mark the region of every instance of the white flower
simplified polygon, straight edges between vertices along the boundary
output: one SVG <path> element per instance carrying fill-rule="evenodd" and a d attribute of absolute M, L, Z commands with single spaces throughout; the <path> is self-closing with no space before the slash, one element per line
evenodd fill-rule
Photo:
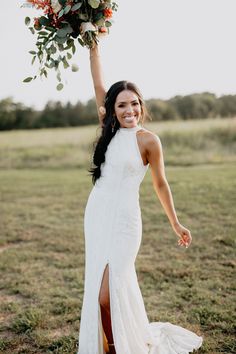
<path fill-rule="evenodd" d="M 58 0 L 51 0 L 51 6 L 53 10 L 54 13 L 56 13 L 60 11 L 62 7 Z"/>
<path fill-rule="evenodd" d="M 85 32 L 90 31 L 96 32 L 97 31 L 97 27 L 95 26 L 90 22 L 82 22 L 81 27 L 81 31 L 84 36 Z"/>

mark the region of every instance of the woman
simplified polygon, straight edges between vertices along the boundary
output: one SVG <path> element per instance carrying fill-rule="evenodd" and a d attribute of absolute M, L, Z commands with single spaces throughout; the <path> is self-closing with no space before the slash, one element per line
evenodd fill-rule
<path fill-rule="evenodd" d="M 134 84 L 124 81 L 116 82 L 106 93 L 102 75 L 98 46 L 94 46 L 90 51 L 90 61 L 100 124 L 102 128 L 102 133 L 96 145 L 93 158 L 94 166 L 90 171 L 92 175 L 94 186 L 89 196 L 85 210 L 84 223 L 86 260 L 85 265 L 85 283 L 83 304 L 81 318 L 78 354 L 103 354 L 107 351 L 111 354 L 186 354 L 200 347 L 202 338 L 191 332 L 178 326 L 162 322 L 149 323 L 146 313 L 135 270 L 135 259 L 139 249 L 142 233 L 142 225 L 139 201 L 139 187 L 150 165 L 154 188 L 167 215 L 174 231 L 179 238 L 178 245 L 187 247 L 191 244 L 191 232 L 178 222 L 170 189 L 165 174 L 161 141 L 156 135 L 141 127 L 139 123 L 143 121 L 146 112 L 143 100 L 137 88 Z"/>

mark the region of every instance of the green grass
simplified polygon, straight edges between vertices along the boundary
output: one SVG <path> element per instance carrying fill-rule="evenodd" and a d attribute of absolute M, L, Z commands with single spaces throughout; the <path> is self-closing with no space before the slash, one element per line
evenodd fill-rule
<path fill-rule="evenodd" d="M 74 354 L 76 350 L 83 293 L 84 259 L 83 218 L 85 205 L 92 185 L 87 170 L 89 166 L 89 153 L 96 129 L 91 127 L 73 129 L 9 132 L 0 134 L 0 232 L 0 315 L 1 319 L 0 336 L 0 353 L 13 354 L 19 353 L 30 354 L 62 353 Z M 146 175 L 140 190 L 143 225 L 143 240 L 136 264 L 139 281 L 150 321 L 169 321 L 191 329 L 204 336 L 204 344 L 198 353 L 232 353 L 236 350 L 234 338 L 235 324 L 234 308 L 235 298 L 235 260 L 234 256 L 236 219 L 234 214 L 236 181 L 235 156 L 235 120 L 212 121 L 152 123 L 148 127 L 161 136 L 164 149 L 167 176 L 173 195 L 178 216 L 181 222 L 191 230 L 194 242 L 188 250 L 177 247 L 177 239 L 153 190 L 150 169 Z M 22 150 L 30 156 L 29 160 L 22 159 Z"/>
<path fill-rule="evenodd" d="M 5 169 L 46 168 L 53 169 L 70 168 L 81 168 L 87 166 L 91 158 L 92 147 L 92 143 L 99 134 L 101 129 L 96 126 L 90 126 L 90 127 L 47 129 L 32 131 L 22 131 L 2 132 L 0 135 L 0 168 Z M 230 162 L 236 162 L 236 119 L 217 119 L 186 121 L 184 122 L 148 123 L 144 126 L 159 135 L 163 143 L 166 164 L 170 166 L 183 166 L 201 164 L 205 163 L 212 164 Z"/>

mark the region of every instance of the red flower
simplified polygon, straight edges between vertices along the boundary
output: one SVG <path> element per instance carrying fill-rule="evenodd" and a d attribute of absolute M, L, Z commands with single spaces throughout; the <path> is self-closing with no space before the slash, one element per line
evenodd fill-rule
<path fill-rule="evenodd" d="M 111 8 L 106 8 L 103 12 L 104 16 L 107 18 L 111 18 L 113 14 L 113 12 Z"/>
<path fill-rule="evenodd" d="M 39 21 L 39 18 L 36 18 L 35 16 L 34 21 L 34 27 L 36 30 L 40 30 L 41 29 L 41 25 Z"/>
<path fill-rule="evenodd" d="M 107 31 L 107 27 L 103 26 L 104 27 L 100 27 L 99 30 L 100 33 L 107 33 L 108 29 Z"/>
<path fill-rule="evenodd" d="M 40 19 L 35 17 L 34 20 L 34 25 L 36 26 L 40 26 L 39 20 Z"/>
<path fill-rule="evenodd" d="M 38 9 L 46 9 L 44 8 L 50 6 L 50 0 L 27 0 L 27 2 L 31 3 L 33 5 Z"/>
<path fill-rule="evenodd" d="M 49 0 L 28 0 L 26 1 L 32 4 L 32 5 L 36 7 L 36 9 L 40 9 L 44 10 L 44 13 L 47 14 L 52 14 L 53 12 L 52 8 L 51 7 L 51 1 Z"/>

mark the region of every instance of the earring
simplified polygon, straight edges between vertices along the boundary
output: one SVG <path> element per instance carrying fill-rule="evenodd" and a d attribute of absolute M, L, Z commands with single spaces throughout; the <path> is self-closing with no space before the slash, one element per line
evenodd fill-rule
<path fill-rule="evenodd" d="M 143 114 L 140 119 L 141 126 L 143 126 L 144 120 Z"/>
<path fill-rule="evenodd" d="M 116 120 L 114 115 L 113 117 L 112 124 L 111 125 L 112 129 L 112 133 L 114 133 L 114 128 L 116 124 Z"/>

